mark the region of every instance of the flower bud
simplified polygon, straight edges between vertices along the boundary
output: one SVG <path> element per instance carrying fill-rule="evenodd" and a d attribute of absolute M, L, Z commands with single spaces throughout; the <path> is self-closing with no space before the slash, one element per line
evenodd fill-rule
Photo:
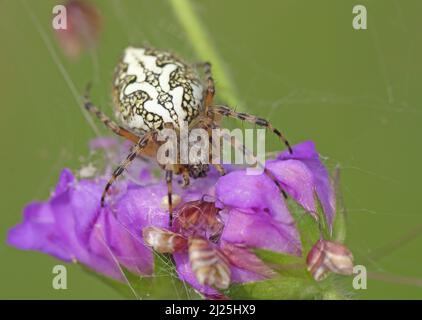
<path fill-rule="evenodd" d="M 330 271 L 342 275 L 351 275 L 353 272 L 353 255 L 347 247 L 341 244 L 320 239 L 312 248 L 307 257 L 307 263 L 308 269 L 316 281 L 320 281 L 326 278 L 326 277 Z"/>
<path fill-rule="evenodd" d="M 194 237 L 189 238 L 189 260 L 193 271 L 198 281 L 202 285 L 208 285 L 220 289 L 226 289 L 230 285 L 231 275 L 229 264 L 224 255 L 207 240 L 201 237 L 194 236 Z"/>
<path fill-rule="evenodd" d="M 143 229 L 143 237 L 146 244 L 151 247 L 156 251 L 160 253 L 171 253 L 183 251 L 187 245 L 187 239 L 181 235 L 167 230 L 162 228 L 154 227 L 147 227 Z"/>
<path fill-rule="evenodd" d="M 67 24 L 64 29 L 55 29 L 56 36 L 65 54 L 70 57 L 78 57 L 84 50 L 93 48 L 97 44 L 101 29 L 101 16 L 96 7 L 85 1 L 77 0 L 68 0 L 65 5 L 67 13 Z"/>

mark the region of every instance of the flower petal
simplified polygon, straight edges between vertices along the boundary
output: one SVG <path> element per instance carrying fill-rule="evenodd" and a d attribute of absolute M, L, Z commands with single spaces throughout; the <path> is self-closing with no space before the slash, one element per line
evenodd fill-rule
<path fill-rule="evenodd" d="M 335 193 L 327 170 L 321 161 L 319 156 L 312 141 L 306 141 L 293 147 L 293 155 L 287 152 L 283 152 L 278 155 L 277 159 L 285 161 L 291 159 L 298 160 L 305 164 L 313 174 L 317 194 L 320 201 L 329 226 L 331 229 L 335 214 Z"/>
<path fill-rule="evenodd" d="M 49 203 L 30 203 L 24 210 L 24 218 L 23 222 L 17 225 L 9 231 L 7 239 L 8 244 L 21 249 L 28 250 L 34 250 L 41 251 L 66 261 L 70 262 L 73 258 L 66 249 L 68 247 L 68 243 L 57 234 L 55 230 L 53 213 L 52 212 Z"/>
<path fill-rule="evenodd" d="M 237 245 L 222 241 L 220 248 L 230 263 L 232 271 L 232 282 L 238 282 L 242 283 L 262 280 L 273 277 L 277 274 L 270 268 L 260 259 L 252 252 L 246 247 L 241 245 Z"/>
<path fill-rule="evenodd" d="M 167 227 L 169 223 L 169 215 L 160 205 L 164 197 L 167 197 L 167 187 L 162 183 L 146 186 L 129 186 L 125 194 L 120 197 L 113 209 L 120 222 L 129 229 L 132 234 L 136 235 L 137 238 L 142 241 L 142 229 L 148 226 Z"/>
<path fill-rule="evenodd" d="M 291 224 L 293 220 L 278 188 L 274 182 L 266 174 L 258 175 L 247 175 L 246 170 L 239 170 L 230 173 L 220 178 L 216 185 L 216 196 L 220 207 L 225 207 L 261 211 L 266 211 L 276 220 L 282 223 Z"/>
<path fill-rule="evenodd" d="M 297 255 L 301 255 L 301 245 L 298 232 L 293 221 L 287 223 L 283 223 L 274 219 L 264 211 L 250 211 L 249 213 L 235 209 L 231 209 L 225 222 L 225 227 L 221 239 L 227 242 L 244 245 L 248 247 L 267 249 L 272 251 L 292 254 Z"/>
<path fill-rule="evenodd" d="M 50 200 L 43 203 L 35 203 L 30 205 L 25 209 L 23 222 L 10 230 L 8 237 L 8 243 L 22 249 L 41 251 L 66 261 L 77 261 L 99 272 L 118 279 L 122 278 L 120 263 L 131 271 L 140 274 L 152 274 L 153 260 L 150 249 L 145 246 L 141 237 L 117 220 L 108 208 L 100 208 L 100 200 L 104 185 L 104 180 L 86 180 L 76 181 L 69 169 L 63 170 L 56 188 Z M 153 221 L 145 221 L 142 211 L 130 221 L 140 221 L 139 228 L 148 223 L 167 225 L 168 214 L 155 215 Z M 128 210 L 124 211 L 125 205 L 118 202 L 115 207 L 122 208 L 122 216 L 128 217 Z M 126 197 L 133 197 L 133 191 L 129 190 L 124 197 L 120 197 L 124 202 Z M 137 203 L 134 199 L 130 199 L 133 203 Z"/>
<path fill-rule="evenodd" d="M 248 175 L 244 170 L 232 172 L 221 178 L 219 180 L 216 186 L 216 195 L 221 207 L 225 207 L 229 209 L 228 214 L 225 219 L 225 227 L 222 236 L 223 240 L 252 247 L 260 248 L 301 255 L 301 247 L 297 230 L 293 219 L 276 184 L 266 175 Z"/>
<path fill-rule="evenodd" d="M 115 259 L 107 243 L 98 221 L 102 214 L 110 214 L 101 212 L 100 207 L 99 200 L 101 196 L 103 184 L 90 180 L 82 180 L 68 185 L 67 189 L 60 194 L 52 197 L 49 202 L 53 214 L 55 231 L 64 242 L 68 244 L 66 250 L 73 260 L 80 262 L 91 268 L 109 276 L 120 279 L 121 275 L 118 263 Z"/>
<path fill-rule="evenodd" d="M 306 165 L 299 161 L 295 160 L 290 160 L 282 161 L 273 160 L 267 161 L 266 165 L 267 169 L 273 173 L 275 177 L 281 184 L 284 190 L 296 201 L 301 205 L 310 213 L 316 218 L 317 218 L 314 194 L 315 191 L 313 174 Z"/>

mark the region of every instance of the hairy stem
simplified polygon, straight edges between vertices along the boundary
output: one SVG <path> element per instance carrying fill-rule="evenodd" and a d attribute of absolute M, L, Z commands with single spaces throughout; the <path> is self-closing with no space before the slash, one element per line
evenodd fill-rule
<path fill-rule="evenodd" d="M 237 110 L 241 110 L 240 101 L 236 93 L 235 87 L 231 81 L 223 62 L 199 18 L 190 0 L 170 0 L 172 7 L 179 22 L 183 28 L 187 36 L 199 59 L 203 61 L 207 61 L 212 63 L 213 73 L 217 83 L 217 91 L 220 98 L 233 107 L 236 107 Z"/>

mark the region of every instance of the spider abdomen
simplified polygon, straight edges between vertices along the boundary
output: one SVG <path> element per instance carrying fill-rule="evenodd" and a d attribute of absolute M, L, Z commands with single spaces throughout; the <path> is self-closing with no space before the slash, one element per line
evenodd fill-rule
<path fill-rule="evenodd" d="M 140 48 L 128 47 L 124 52 L 115 72 L 113 85 L 114 99 L 117 115 L 125 126 L 137 132 L 144 132 L 153 129 L 162 129 L 165 123 L 171 123 L 177 128 L 184 123 L 190 123 L 198 114 L 202 104 L 204 90 L 200 79 L 196 72 L 187 64 L 169 52 L 146 48 Z"/>

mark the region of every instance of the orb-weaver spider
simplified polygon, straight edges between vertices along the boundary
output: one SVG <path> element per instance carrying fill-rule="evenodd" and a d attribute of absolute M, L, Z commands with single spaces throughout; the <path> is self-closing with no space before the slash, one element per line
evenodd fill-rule
<path fill-rule="evenodd" d="M 85 96 L 85 108 L 94 115 L 115 133 L 133 142 L 134 146 L 126 158 L 114 171 L 104 189 L 101 199 L 101 206 L 104 206 L 105 197 L 112 184 L 138 155 L 155 156 L 159 147 L 163 142 L 157 141 L 157 133 L 164 128 L 172 128 L 178 133 L 179 123 L 188 122 L 189 129 L 196 128 L 203 128 L 209 132 L 217 127 L 221 116 L 232 117 L 264 127 L 275 133 L 284 143 L 292 153 L 290 145 L 281 132 L 272 126 L 269 121 L 246 113 L 236 112 L 226 105 L 212 105 L 215 89 L 214 82 L 211 71 L 211 64 L 207 62 L 194 65 L 189 65 L 171 53 L 150 48 L 141 48 L 127 47 L 114 73 L 113 94 L 113 102 L 116 109 L 116 114 L 124 126 L 119 126 L 90 102 L 87 89 Z M 172 182 L 173 174 L 180 174 L 183 178 L 184 185 L 189 185 L 189 177 L 196 178 L 206 176 L 209 169 L 209 164 L 195 163 L 168 165 L 164 166 L 166 181 L 168 188 L 168 204 L 171 222 L 173 209 L 172 198 Z M 207 84 L 205 89 L 200 78 L 196 72 L 195 67 L 203 68 Z M 212 164 L 221 174 L 225 173 L 222 164 Z M 275 182 L 281 189 L 280 185 L 269 172 L 265 171 Z"/>

